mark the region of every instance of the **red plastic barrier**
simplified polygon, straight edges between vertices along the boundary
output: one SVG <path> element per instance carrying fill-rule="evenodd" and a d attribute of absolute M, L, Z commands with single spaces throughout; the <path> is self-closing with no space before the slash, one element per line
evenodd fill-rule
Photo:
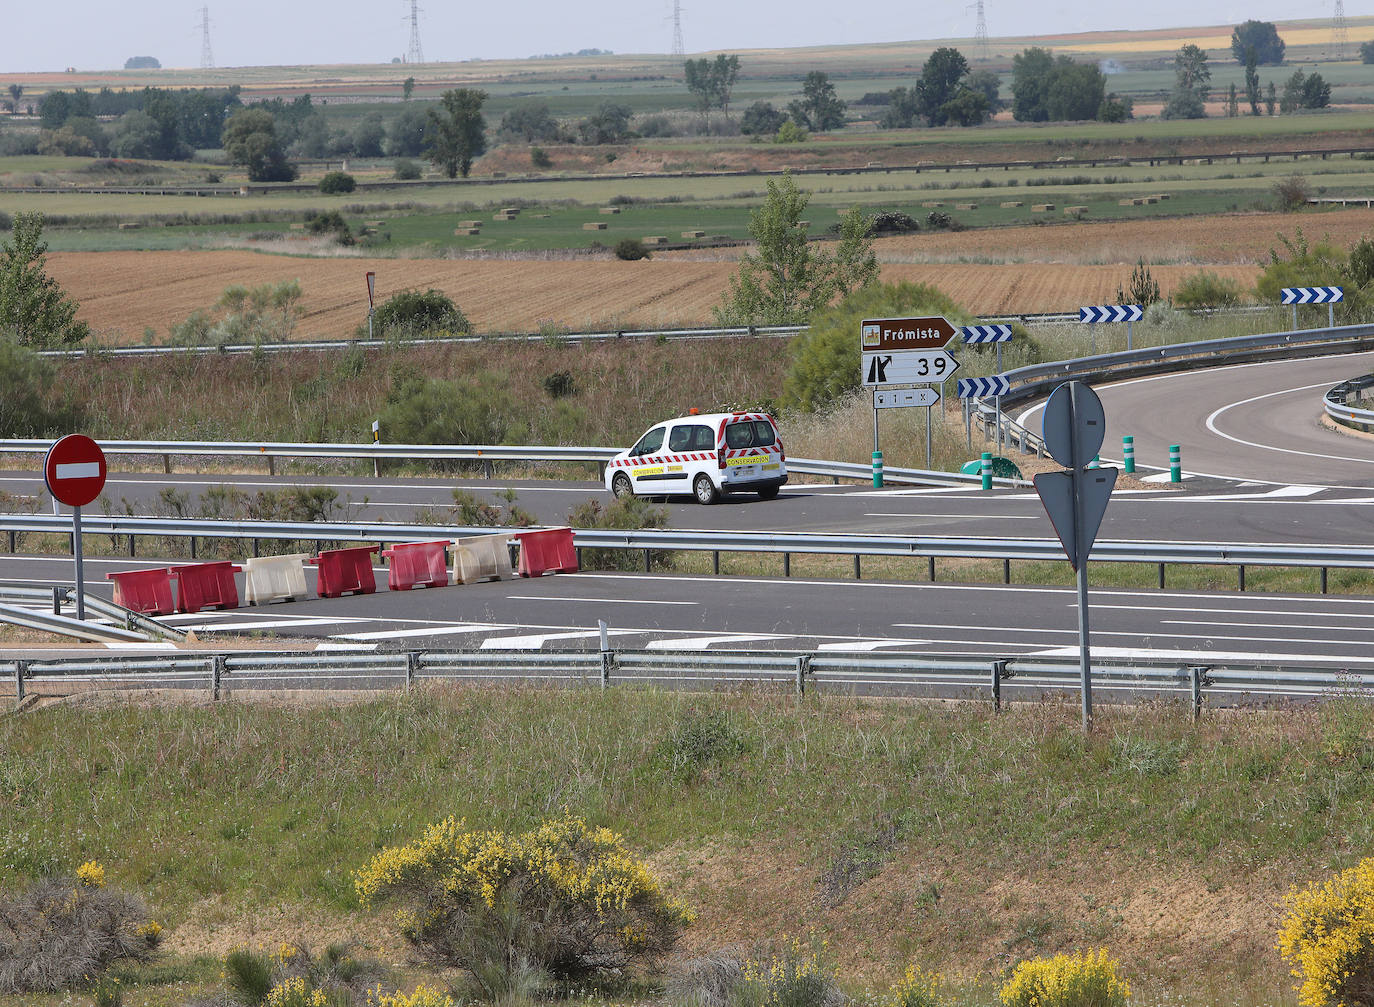
<path fill-rule="evenodd" d="M 106 577 L 114 582 L 114 603 L 136 612 L 157 615 L 168 615 L 174 612 L 174 604 L 168 568 L 153 569 L 108 573 Z"/>
<path fill-rule="evenodd" d="M 561 527 L 534 531 L 516 532 L 514 536 L 519 542 L 520 548 L 518 570 L 520 576 L 533 577 L 552 572 L 578 572 L 578 563 L 572 528 Z"/>
<path fill-rule="evenodd" d="M 372 555 L 380 551 L 380 544 L 321 551 L 319 555 L 310 560 L 318 566 L 318 595 L 323 598 L 339 597 L 346 593 L 366 594 L 375 592 L 376 587 Z"/>
<path fill-rule="evenodd" d="M 169 575 L 178 579 L 177 611 L 184 613 L 195 613 L 206 607 L 215 607 L 226 609 L 239 607 L 239 598 L 234 574 L 243 569 L 229 561 L 219 561 L 180 566 L 170 568 Z"/>
<path fill-rule="evenodd" d="M 444 587 L 448 585 L 447 552 L 449 540 L 399 544 L 389 549 L 382 551 L 381 555 L 389 558 L 388 583 L 389 590 L 408 590 L 418 586 L 429 587 Z"/>

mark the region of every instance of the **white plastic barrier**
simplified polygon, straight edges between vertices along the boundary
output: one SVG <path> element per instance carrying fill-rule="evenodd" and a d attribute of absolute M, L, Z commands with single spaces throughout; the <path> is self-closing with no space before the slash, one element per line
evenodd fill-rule
<path fill-rule="evenodd" d="M 504 534 L 487 535 L 453 539 L 453 581 L 466 584 L 488 579 L 504 580 L 515 578 L 508 545 L 511 536 Z"/>
<path fill-rule="evenodd" d="M 244 561 L 245 575 L 245 597 L 248 604 L 259 605 L 279 600 L 293 600 L 306 598 L 310 593 L 305 580 L 304 566 L 310 555 L 303 553 L 250 558 Z"/>

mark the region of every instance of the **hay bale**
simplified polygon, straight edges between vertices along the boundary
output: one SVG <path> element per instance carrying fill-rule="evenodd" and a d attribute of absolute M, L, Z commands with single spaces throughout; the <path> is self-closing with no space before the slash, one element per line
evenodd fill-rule
<path fill-rule="evenodd" d="M 945 205 L 943 202 L 935 201 L 928 201 L 921 204 L 922 208 L 941 208 Z"/>
<path fill-rule="evenodd" d="M 298 223 L 292 223 L 289 225 L 291 230 L 296 231 L 304 231 L 306 226 L 304 223 Z"/>
<path fill-rule="evenodd" d="M 511 216 L 515 216 L 519 214 L 520 210 L 518 207 L 505 207 L 507 208 L 502 208 L 500 212 L 507 214 Z"/>
<path fill-rule="evenodd" d="M 1024 201 L 1004 201 L 1000 203 L 1000 208 L 1020 208 L 1024 206 Z"/>
<path fill-rule="evenodd" d="M 461 227 L 454 230 L 454 234 L 457 236 L 473 236 L 480 235 L 480 228 L 465 228 Z"/>
<path fill-rule="evenodd" d="M 585 231 L 599 231 L 606 230 L 608 227 L 607 223 L 598 221 L 596 222 L 587 222 L 582 225 L 582 229 Z"/>
<path fill-rule="evenodd" d="M 1171 194 L 1167 193 L 1163 193 L 1161 194 L 1157 194 L 1151 198 L 1153 198 L 1159 201 L 1165 201 L 1171 199 Z"/>
<path fill-rule="evenodd" d="M 463 220 L 458 222 L 456 226 L 460 228 L 480 228 L 482 222 L 478 220 Z"/>
<path fill-rule="evenodd" d="M 1055 204 L 1048 203 L 1044 204 L 1036 204 L 1031 207 L 1032 212 L 1037 213 L 1052 212 L 1055 208 Z"/>
<path fill-rule="evenodd" d="M 972 203 L 955 203 L 955 209 L 961 211 L 976 211 L 978 207 L 978 204 Z"/>
<path fill-rule="evenodd" d="M 608 206 L 599 208 L 599 213 L 603 215 L 617 215 L 621 213 L 621 207 L 617 206 Z"/>
<path fill-rule="evenodd" d="M 682 238 L 692 240 L 704 237 L 706 232 L 703 230 L 686 230 L 681 232 Z"/>

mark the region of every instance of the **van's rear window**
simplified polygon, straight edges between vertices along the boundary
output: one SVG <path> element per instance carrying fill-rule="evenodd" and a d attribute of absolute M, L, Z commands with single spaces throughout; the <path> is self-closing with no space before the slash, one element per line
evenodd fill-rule
<path fill-rule="evenodd" d="M 748 420 L 727 424 L 725 432 L 725 440 L 728 448 L 737 449 L 770 445 L 775 442 L 775 433 L 771 424 L 766 420 Z"/>

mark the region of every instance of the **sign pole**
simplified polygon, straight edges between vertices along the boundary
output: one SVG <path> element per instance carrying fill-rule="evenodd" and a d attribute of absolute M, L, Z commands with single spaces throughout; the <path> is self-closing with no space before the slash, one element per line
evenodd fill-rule
<path fill-rule="evenodd" d="M 971 450 L 972 446 L 971 433 L 971 421 L 970 400 L 966 398 L 962 398 L 967 441 L 967 449 Z"/>
<path fill-rule="evenodd" d="M 879 444 L 879 415 L 877 399 L 878 393 L 876 387 L 873 392 L 873 412 L 874 446 L 872 458 L 872 480 L 874 488 L 883 488 L 882 456 Z"/>
<path fill-rule="evenodd" d="M 75 564 L 75 583 L 77 614 L 77 620 L 85 621 L 82 530 L 81 525 L 81 507 L 73 507 L 73 544 Z"/>
<path fill-rule="evenodd" d="M 1133 348 L 1133 320 L 1128 319 L 1127 324 L 1128 328 L 1127 335 L 1127 352 L 1131 351 Z"/>
<path fill-rule="evenodd" d="M 925 410 L 926 416 L 926 466 L 928 470 L 932 467 L 932 407 L 927 406 Z"/>
<path fill-rule="evenodd" d="M 1076 575 L 1082 708 L 1082 727 L 1085 734 L 1091 733 L 1092 725 L 1092 705 L 1090 667 L 1090 639 L 1087 571 L 1089 542 L 1085 533 L 1081 480 L 1089 458 L 1084 457 L 1078 420 L 1080 413 L 1080 382 L 1070 382 L 1070 452 L 1073 463 L 1071 469 L 1074 521 L 1075 552 L 1078 558 Z"/>
<path fill-rule="evenodd" d="M 375 277 L 376 275 L 374 271 L 367 271 L 365 275 L 368 291 L 368 301 L 369 305 L 368 316 L 368 324 L 369 342 L 373 339 L 374 300 L 375 284 Z"/>

